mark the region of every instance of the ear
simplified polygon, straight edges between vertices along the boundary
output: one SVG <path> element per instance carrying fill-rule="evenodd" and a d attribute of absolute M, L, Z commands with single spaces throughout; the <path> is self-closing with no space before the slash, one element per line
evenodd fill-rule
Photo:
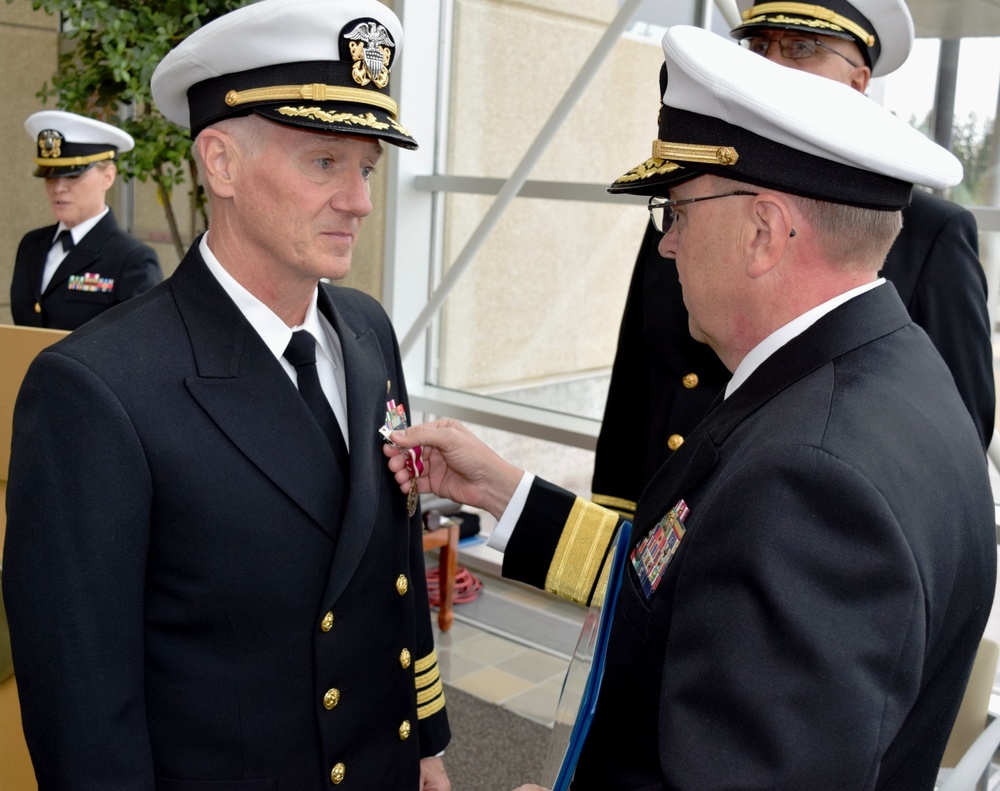
<path fill-rule="evenodd" d="M 103 188 L 106 192 L 113 185 L 117 174 L 117 169 L 114 162 L 108 162 L 107 166 L 100 169 L 102 174 L 101 179 Z"/>
<path fill-rule="evenodd" d="M 788 243 L 796 234 L 793 224 L 793 217 L 790 207 L 781 196 L 771 193 L 761 193 L 752 203 L 752 220 L 754 235 L 750 242 L 749 256 L 747 272 L 750 277 L 760 277 L 768 272 L 782 260 Z"/>
<path fill-rule="evenodd" d="M 235 176 L 238 170 L 238 153 L 234 139 L 221 130 L 210 127 L 200 132 L 195 142 L 202 167 L 202 177 L 205 187 L 214 195 L 224 198 L 233 197 Z"/>
<path fill-rule="evenodd" d="M 865 66 L 859 66 L 854 69 L 849 76 L 849 86 L 862 93 L 866 93 L 871 77 L 871 71 L 869 67 Z"/>

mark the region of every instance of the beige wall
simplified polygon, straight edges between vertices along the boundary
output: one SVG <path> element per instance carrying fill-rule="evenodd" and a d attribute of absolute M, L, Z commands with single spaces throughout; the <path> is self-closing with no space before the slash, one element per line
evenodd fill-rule
<path fill-rule="evenodd" d="M 512 203 L 447 302 L 443 311 L 440 383 L 450 387 L 492 390 L 512 383 L 544 380 L 611 366 L 629 279 L 648 216 L 643 209 L 633 205 L 517 199 Z M 615 0 L 515 3 L 498 0 L 456 0 L 450 129 L 449 174 L 506 178 L 514 170 L 619 8 Z M 659 103 L 657 74 L 663 57 L 660 47 L 622 38 L 531 173 L 530 179 L 607 184 L 647 157 L 655 133 Z M 491 197 L 453 196 L 448 199 L 445 261 L 455 259 L 492 201 Z"/>
<path fill-rule="evenodd" d="M 12 4 L 0 3 L 0 72 L 4 77 L 0 82 L 0 105 L 6 109 L 0 116 L 0 139 L 7 154 L 6 168 L 0 169 L 0 322 L 10 323 L 9 302 L 11 276 L 18 243 L 25 231 L 53 222 L 41 182 L 32 176 L 35 147 L 24 131 L 23 122 L 28 115 L 43 108 L 35 94 L 56 67 L 56 24 L 53 18 L 42 13 L 32 11 L 30 2 L 21 0 Z"/>

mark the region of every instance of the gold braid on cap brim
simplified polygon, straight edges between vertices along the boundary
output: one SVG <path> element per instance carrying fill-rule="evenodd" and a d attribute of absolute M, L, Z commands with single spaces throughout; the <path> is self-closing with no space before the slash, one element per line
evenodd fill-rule
<path fill-rule="evenodd" d="M 817 5 L 793 2 L 772 2 L 755 5 L 743 12 L 742 16 L 745 23 L 758 22 L 769 22 L 777 24 L 800 24 L 820 28 L 828 26 L 848 31 L 869 47 L 875 46 L 876 36 L 855 22 L 827 8 Z M 793 14 L 797 16 L 805 16 L 811 19 L 784 19 L 779 16 L 783 14 Z"/>
<path fill-rule="evenodd" d="M 390 127 L 409 138 L 410 134 L 407 129 L 390 117 L 387 122 L 380 121 L 375 115 L 369 112 L 362 116 L 352 113 L 331 113 L 316 107 L 296 107 L 279 107 L 276 112 L 289 117 L 305 117 L 326 123 L 362 126 L 382 132 Z"/>
<path fill-rule="evenodd" d="M 299 86 L 289 85 L 250 89 L 241 91 L 231 90 L 225 95 L 225 102 L 228 106 L 233 107 L 252 102 L 274 102 L 304 100 L 318 102 L 338 102 L 362 104 L 376 107 L 384 110 L 395 119 L 398 114 L 398 104 L 391 98 L 371 90 L 321 84 L 309 84 Z"/>
<path fill-rule="evenodd" d="M 735 164 L 739 158 L 738 152 L 731 146 L 725 146 L 673 143 L 657 139 L 652 143 L 652 157 L 617 179 L 615 183 L 629 183 L 668 173 L 683 167 L 677 161 L 726 166 Z"/>
<path fill-rule="evenodd" d="M 34 159 L 35 164 L 41 167 L 78 167 L 95 163 L 101 161 L 114 159 L 116 155 L 116 151 L 106 151 L 101 153 L 84 156 L 72 157 L 50 158 L 38 157 Z"/>

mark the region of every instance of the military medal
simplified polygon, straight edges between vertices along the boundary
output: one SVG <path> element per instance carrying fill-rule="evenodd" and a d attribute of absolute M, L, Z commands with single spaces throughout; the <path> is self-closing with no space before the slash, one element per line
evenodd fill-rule
<path fill-rule="evenodd" d="M 421 450 L 419 446 L 412 448 L 404 448 L 397 445 L 390 440 L 389 436 L 392 431 L 405 430 L 408 426 L 405 409 L 402 404 L 396 404 L 394 400 L 390 400 L 386 403 L 385 424 L 378 430 L 385 442 L 396 448 L 406 456 L 406 466 L 412 475 L 410 487 L 407 497 L 407 514 L 411 517 L 415 514 L 418 501 L 418 490 L 416 482 L 423 470 L 423 465 L 421 461 Z"/>
<path fill-rule="evenodd" d="M 629 557 L 641 584 L 645 596 L 649 601 L 658 586 L 668 565 L 674 556 L 686 531 L 684 522 L 689 514 L 690 510 L 682 498 L 636 546 Z"/>

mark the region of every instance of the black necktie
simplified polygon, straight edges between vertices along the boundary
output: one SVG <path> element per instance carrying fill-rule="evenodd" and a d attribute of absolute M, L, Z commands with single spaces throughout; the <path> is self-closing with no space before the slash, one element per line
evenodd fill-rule
<path fill-rule="evenodd" d="M 56 243 L 61 243 L 64 252 L 68 253 L 73 248 L 74 244 L 73 238 L 71 232 L 68 230 L 62 230 L 57 236 Z"/>
<path fill-rule="evenodd" d="M 296 368 L 299 391 L 310 410 L 326 435 L 345 474 L 349 472 L 349 459 L 347 447 L 336 417 L 319 381 L 316 363 L 316 340 L 307 330 L 294 331 L 283 356 Z"/>

